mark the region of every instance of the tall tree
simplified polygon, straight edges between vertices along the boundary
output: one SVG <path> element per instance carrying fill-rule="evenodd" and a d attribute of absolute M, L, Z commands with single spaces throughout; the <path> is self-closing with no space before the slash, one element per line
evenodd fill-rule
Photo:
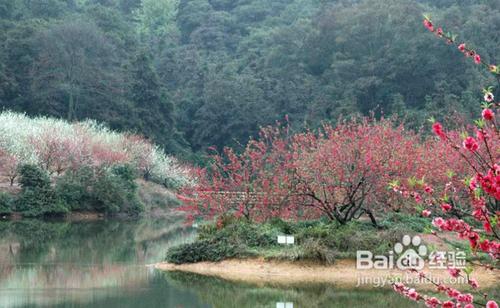
<path fill-rule="evenodd" d="M 160 55 L 163 51 L 167 44 L 173 44 L 176 40 L 178 30 L 175 22 L 175 18 L 178 10 L 179 0 L 142 0 L 140 7 L 135 10 L 135 18 L 137 22 L 137 28 L 140 40 L 146 46 L 150 47 L 154 51 L 154 55 Z"/>
<path fill-rule="evenodd" d="M 156 142 L 171 148 L 166 150 L 174 151 L 174 141 L 172 140 L 176 133 L 174 106 L 170 98 L 165 90 L 160 84 L 158 76 L 152 64 L 152 57 L 147 51 L 143 50 L 134 58 L 131 64 L 132 83 L 130 89 L 130 97 L 134 104 L 135 113 L 133 126 Z"/>
<path fill-rule="evenodd" d="M 265 106 L 263 91 L 259 88 L 257 79 L 250 75 L 239 75 L 235 76 L 234 72 L 227 70 L 219 72 L 213 69 L 207 74 L 203 96 L 203 104 L 192 117 L 195 130 L 192 142 L 195 149 L 200 149 L 204 150 L 210 146 L 216 146 L 220 148 L 226 145 L 235 145 L 242 144 L 251 137 L 257 134 L 259 127 L 259 123 L 266 123 L 271 110 Z"/>
<path fill-rule="evenodd" d="M 115 57 L 114 47 L 95 24 L 80 20 L 72 20 L 68 19 L 62 23 L 54 25 L 39 33 L 35 40 L 38 51 L 38 55 L 32 73 L 33 82 L 32 87 L 33 96 L 46 112 L 60 114 L 66 110 L 66 118 L 71 121 L 76 118 L 88 117 L 94 115 L 96 111 L 102 109 L 101 105 L 117 99 L 122 93 L 121 85 L 122 75 L 118 61 Z"/>

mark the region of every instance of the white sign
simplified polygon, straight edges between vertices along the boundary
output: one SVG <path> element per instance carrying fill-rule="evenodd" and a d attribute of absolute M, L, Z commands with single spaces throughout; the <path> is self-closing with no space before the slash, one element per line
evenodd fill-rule
<path fill-rule="evenodd" d="M 294 243 L 294 236 L 290 236 L 280 235 L 277 238 L 278 244 L 284 244 L 293 245 Z"/>
<path fill-rule="evenodd" d="M 293 303 L 291 302 L 277 302 L 276 304 L 276 308 L 293 308 Z"/>

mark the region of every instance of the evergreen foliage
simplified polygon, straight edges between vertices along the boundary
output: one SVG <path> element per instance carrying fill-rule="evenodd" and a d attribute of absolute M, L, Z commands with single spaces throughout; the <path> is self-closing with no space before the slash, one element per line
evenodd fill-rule
<path fill-rule="evenodd" d="M 172 153 L 182 153 L 185 159 L 194 159 L 189 153 L 202 153 L 210 146 L 236 146 L 256 135 L 260 126 L 271 124 L 288 114 L 295 128 L 316 127 L 323 121 L 335 122 L 339 117 L 355 114 L 396 114 L 406 118 L 409 126 L 420 127 L 430 115 L 442 120 L 443 110 L 453 109 L 465 117 L 475 112 L 475 99 L 482 89 L 474 85 L 492 84 L 492 77 L 478 69 L 457 51 L 436 41 L 430 44 L 425 30 L 420 27 L 422 13 L 431 13 L 436 22 L 447 21 L 443 26 L 478 48 L 478 52 L 490 63 L 499 63 L 499 38 L 489 33 L 498 33 L 500 10 L 499 1 L 399 0 L 324 1 L 284 0 L 217 1 L 213 0 L 172 0 L 42 1 L 0 0 L 0 107 L 37 115 L 49 115 L 74 120 L 90 118 L 107 123 L 112 129 L 126 129 L 143 134 Z"/>

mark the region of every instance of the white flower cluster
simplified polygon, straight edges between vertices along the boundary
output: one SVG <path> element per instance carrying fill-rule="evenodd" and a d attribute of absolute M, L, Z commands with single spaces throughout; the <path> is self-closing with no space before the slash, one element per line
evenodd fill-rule
<path fill-rule="evenodd" d="M 115 132 L 103 125 L 91 120 L 75 123 L 69 123 L 63 120 L 45 117 L 39 117 L 31 118 L 24 114 L 5 111 L 0 114 L 0 152 L 15 157 L 19 164 L 36 164 L 50 170 L 48 162 L 59 160 L 74 161 L 77 157 L 81 164 L 90 164 L 94 166 L 101 163 L 97 157 L 101 157 L 106 154 L 94 154 L 98 151 L 113 153 L 107 161 L 112 164 L 115 158 L 117 163 L 127 163 L 133 166 L 139 172 L 160 183 L 180 186 L 190 184 L 191 180 L 189 175 L 188 168 L 179 163 L 175 158 L 167 155 L 162 149 L 139 136 Z M 55 157 L 59 155 L 69 157 Z"/>

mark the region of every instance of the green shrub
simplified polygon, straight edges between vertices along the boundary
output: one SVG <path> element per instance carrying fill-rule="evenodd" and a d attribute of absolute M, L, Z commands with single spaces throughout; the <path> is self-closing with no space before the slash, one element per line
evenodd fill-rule
<path fill-rule="evenodd" d="M 136 191 L 138 187 L 135 181 L 137 177 L 136 171 L 129 165 L 119 165 L 113 167 L 111 173 L 122 181 L 123 188 L 127 190 L 128 191 L 132 192 Z"/>
<path fill-rule="evenodd" d="M 23 190 L 28 189 L 35 189 L 39 188 L 44 189 L 50 186 L 50 179 L 48 174 L 42 169 L 35 165 L 26 164 L 19 167 L 19 171 L 20 175 L 19 184 Z"/>
<path fill-rule="evenodd" d="M 16 203 L 16 210 L 22 212 L 24 216 L 32 217 L 41 216 L 48 216 L 61 215 L 67 212 L 67 208 L 63 204 L 57 196 L 51 184 L 48 174 L 38 167 L 33 165 L 22 165 L 19 171 L 20 177 L 21 192 Z"/>
<path fill-rule="evenodd" d="M 192 263 L 206 261 L 216 262 L 225 259 L 234 257 L 238 255 L 238 250 L 236 246 L 225 241 L 207 240 L 201 240 L 193 243 L 185 244 L 170 249 L 167 254 L 166 261 L 177 264 L 188 263 Z"/>
<path fill-rule="evenodd" d="M 215 224 L 202 225 L 199 230 L 197 242 L 183 245 L 170 249 L 167 255 L 167 261 L 174 263 L 190 263 L 204 261 L 218 261 L 229 258 L 238 257 L 247 257 L 255 254 L 257 250 L 276 246 L 276 239 L 280 231 L 276 228 L 268 224 L 259 225 L 249 223 L 248 221 L 240 219 L 223 219 L 222 228 L 217 228 Z"/>
<path fill-rule="evenodd" d="M 84 167 L 78 170 L 65 173 L 62 177 L 58 179 L 56 186 L 57 193 L 59 197 L 68 209 L 72 211 L 94 211 L 92 191 L 95 185 L 94 173 L 92 169 L 88 167 Z"/>
<path fill-rule="evenodd" d="M 410 231 L 419 232 L 423 232 L 427 229 L 431 227 L 431 221 L 427 218 L 414 215 L 410 215 L 402 213 L 390 213 L 381 221 L 380 226 L 385 229 L 390 229 L 396 227 L 403 227 Z"/>
<path fill-rule="evenodd" d="M 185 183 L 184 181 L 176 178 L 171 177 L 167 177 L 160 181 L 160 182 L 165 188 L 175 190 L 183 186 Z M 159 181 L 155 181 L 158 183 Z"/>
<path fill-rule="evenodd" d="M 95 211 L 112 214 L 113 213 L 126 213 L 130 215 L 137 215 L 144 211 L 143 205 L 139 200 L 137 193 L 138 187 L 135 181 L 136 175 L 132 168 L 127 165 L 117 166 L 108 171 L 97 172 L 90 168 L 83 168 L 79 170 L 67 173 L 57 181 L 57 189 L 58 195 L 64 204 L 73 211 Z"/>
<path fill-rule="evenodd" d="M 140 203 L 137 193 L 138 188 L 135 182 L 135 176 L 130 166 L 119 166 L 113 168 L 110 173 L 106 173 L 98 177 L 93 191 L 96 203 L 96 209 L 109 213 L 115 213 L 122 212 L 131 215 L 137 215 L 144 211 L 144 207 L 142 203 Z"/>
<path fill-rule="evenodd" d="M 9 194 L 5 192 L 0 192 L 0 214 L 9 214 L 12 212 L 12 208 L 14 203 L 14 198 Z"/>
<path fill-rule="evenodd" d="M 334 223 L 317 222 L 306 227 L 299 227 L 296 235 L 296 239 L 299 245 L 302 245 L 310 239 L 318 239 L 321 247 L 329 249 L 336 257 L 347 258 L 355 257 L 358 250 L 369 250 L 376 254 L 386 254 L 391 249 L 393 244 L 399 241 L 403 235 L 407 233 L 407 229 L 402 228 L 398 225 L 386 230 L 375 229 L 372 224 L 354 221 L 344 225 Z"/>
<path fill-rule="evenodd" d="M 330 264 L 334 262 L 335 258 L 335 250 L 325 245 L 320 239 L 316 239 L 312 238 L 311 239 L 307 239 L 303 241 L 300 245 L 301 249 L 301 253 L 298 258 L 304 260 L 314 260 Z"/>
<path fill-rule="evenodd" d="M 244 245 L 250 247 L 267 247 L 276 245 L 276 241 L 277 235 L 282 233 L 279 229 L 267 224 L 253 224 L 245 220 L 242 219 L 238 220 L 234 220 L 231 222 L 222 223 L 222 228 L 218 228 L 214 225 L 204 225 L 199 229 L 199 240 L 212 239 L 223 240 L 236 245 Z"/>

